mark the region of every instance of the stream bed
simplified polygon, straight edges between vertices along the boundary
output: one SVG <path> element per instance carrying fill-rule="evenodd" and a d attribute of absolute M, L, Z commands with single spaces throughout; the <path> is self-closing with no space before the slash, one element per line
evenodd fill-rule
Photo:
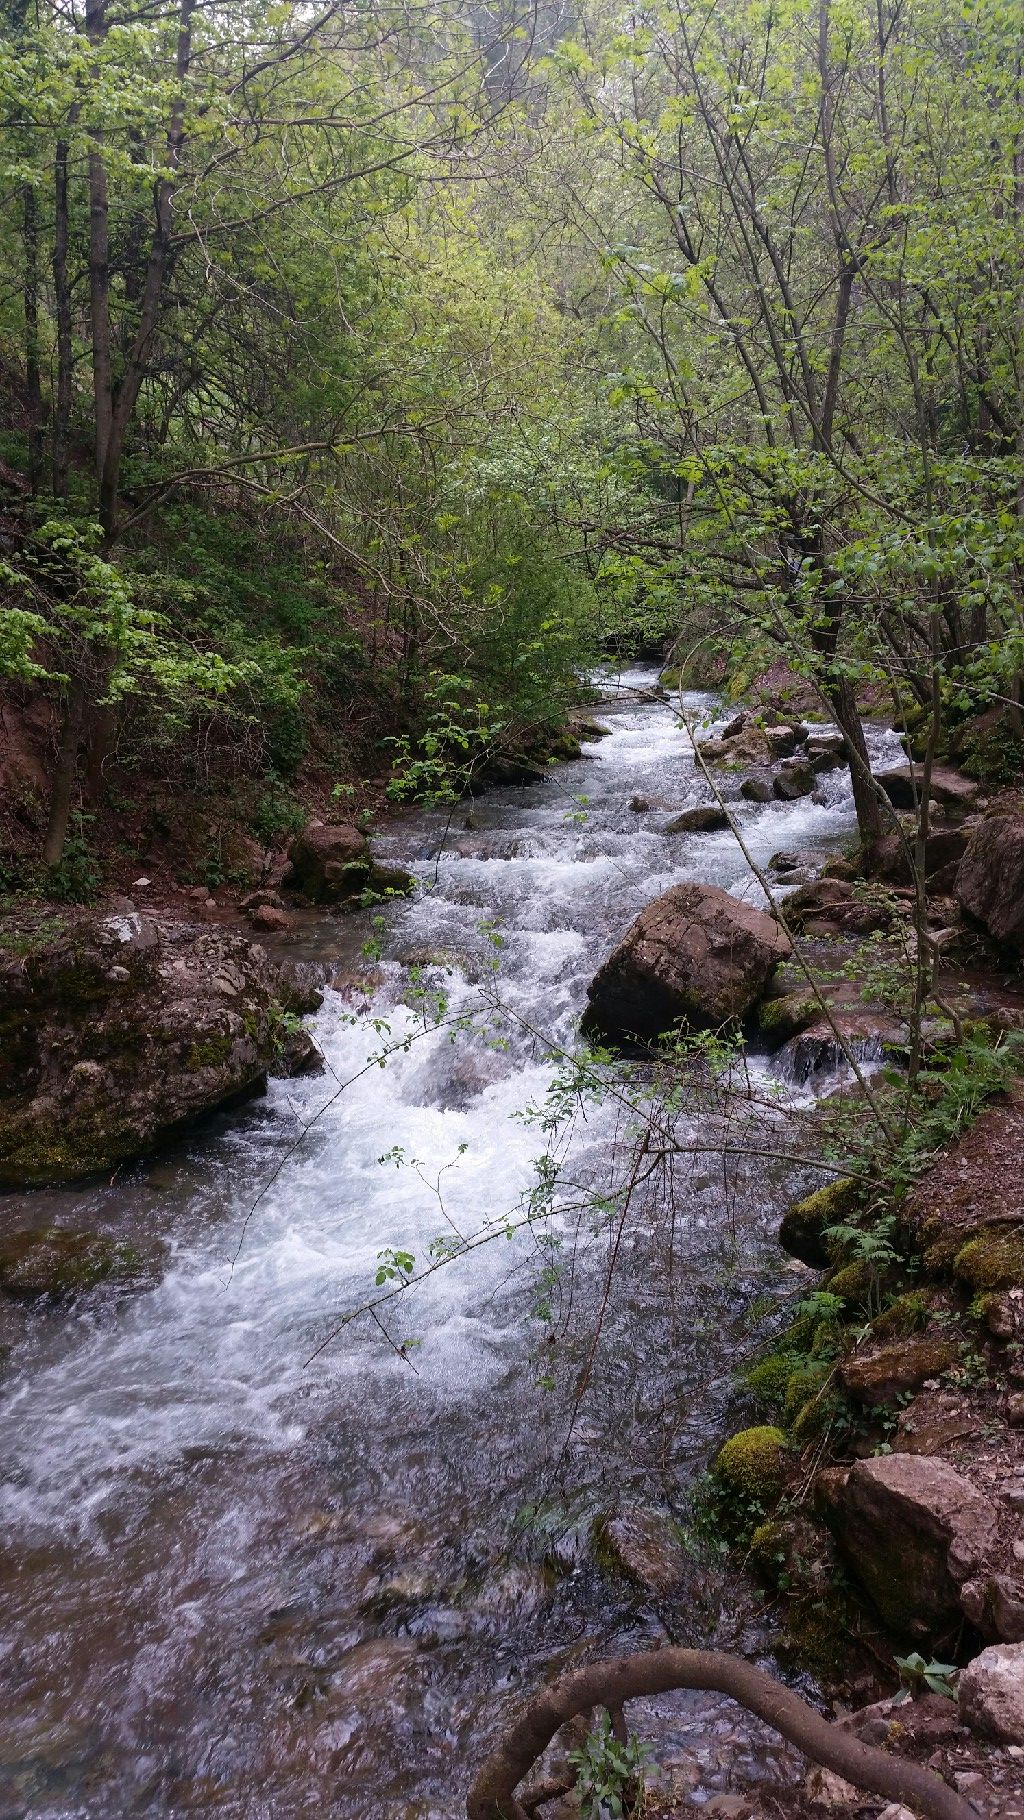
<path fill-rule="evenodd" d="M 500 1235 L 522 1212 L 546 1138 L 536 1118 L 553 1076 L 552 1050 L 570 1051 L 592 973 L 645 902 L 675 882 L 705 879 L 760 900 L 732 834 L 667 835 L 671 815 L 709 795 L 670 705 L 637 697 L 655 673 L 623 672 L 598 714 L 612 732 L 535 786 L 495 790 L 451 813 L 411 813 L 390 824 L 377 851 L 418 874 L 423 890 L 380 913 L 324 919 L 283 949 L 326 983 L 314 1029 L 330 1072 L 272 1084 L 267 1097 L 217 1119 L 172 1153 L 101 1186 L 0 1198 L 3 1227 L 57 1222 L 166 1240 L 170 1257 L 159 1285 L 136 1295 L 98 1294 L 68 1310 L 2 1310 L 0 1385 L 0 1816 L 55 1820 L 204 1814 L 243 1820 L 456 1820 L 473 1769 L 514 1699 L 586 1653 L 671 1641 L 735 1647 L 770 1663 L 770 1638 L 743 1584 L 698 1556 L 672 1596 L 656 1602 L 601 1566 L 589 1536 L 593 1518 L 630 1504 L 686 1515 L 689 1495 L 722 1438 L 757 1328 L 795 1288 L 773 1236 L 794 1175 L 757 1159 L 689 1158 L 673 1189 L 671 1215 L 637 1200 L 602 1317 L 611 1238 L 585 1215 L 563 1216 L 563 1272 L 549 1295 L 538 1232 Z M 801 1761 L 761 1726 L 717 1697 L 688 1692 L 636 1707 L 630 1716 L 697 1799 L 760 1771 L 798 1776 Z M 753 855 L 835 846 L 855 825 L 847 772 L 823 779 L 823 801 L 737 807 Z M 380 1314 L 338 1324 L 370 1296 L 385 1247 L 427 1260 L 432 1240 L 498 1232 Z M 561 1168 L 585 1197 L 614 1172 L 622 1115 L 613 1103 L 585 1108 L 561 1141 Z M 424 1016 L 422 992 L 446 994 L 443 1023 Z M 713 715 L 711 698 L 689 696 L 689 713 Z"/>

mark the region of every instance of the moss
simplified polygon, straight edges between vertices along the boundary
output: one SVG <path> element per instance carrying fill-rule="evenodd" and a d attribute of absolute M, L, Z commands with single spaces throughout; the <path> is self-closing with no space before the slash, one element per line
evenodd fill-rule
<path fill-rule="evenodd" d="M 788 1461 L 785 1435 L 777 1426 L 754 1426 L 741 1431 L 729 1439 L 720 1450 L 713 1465 L 714 1476 L 724 1489 L 734 1494 L 763 1504 L 769 1502 L 779 1494 L 786 1482 Z"/>
<path fill-rule="evenodd" d="M 227 1034 L 213 1035 L 191 1045 L 188 1053 L 187 1068 L 193 1072 L 203 1068 L 216 1068 L 224 1066 L 230 1058 L 232 1050 L 232 1037 Z"/>
<path fill-rule="evenodd" d="M 762 1033 L 782 1043 L 804 1028 L 816 1015 L 817 1007 L 813 998 L 798 994 L 790 994 L 783 997 L 766 999 L 761 1003 L 758 1013 L 758 1025 Z"/>
<path fill-rule="evenodd" d="M 68 1232 L 55 1227 L 41 1230 L 16 1232 L 5 1240 L 0 1255 L 0 1287 L 8 1296 L 25 1301 L 47 1297 L 65 1299 L 111 1279 L 122 1281 L 134 1279 L 146 1266 L 146 1261 L 135 1246 L 93 1234 Z"/>
<path fill-rule="evenodd" d="M 681 673 L 679 667 L 670 667 L 663 670 L 659 676 L 659 682 L 662 687 L 669 690 L 676 690 L 680 687 Z"/>
<path fill-rule="evenodd" d="M 861 1259 L 832 1271 L 823 1281 L 822 1288 L 839 1298 L 850 1308 L 861 1307 L 868 1301 L 877 1284 L 877 1274 L 866 1260 Z"/>
<path fill-rule="evenodd" d="M 843 1178 L 816 1191 L 791 1207 L 784 1216 L 779 1229 L 779 1240 L 784 1250 L 817 1268 L 822 1268 L 835 1261 L 833 1245 L 823 1237 L 826 1230 L 835 1225 L 848 1221 L 858 1208 L 861 1191 L 859 1183 L 854 1178 Z"/>
<path fill-rule="evenodd" d="M 791 1374 L 787 1382 L 783 1408 L 784 1418 L 788 1426 L 792 1427 L 810 1399 L 816 1397 L 831 1374 L 831 1365 L 824 1360 L 802 1366 Z"/>
<path fill-rule="evenodd" d="M 955 1274 L 968 1284 L 975 1292 L 1024 1287 L 1024 1228 L 991 1230 L 976 1237 L 963 1246 L 956 1255 L 954 1265 Z"/>
<path fill-rule="evenodd" d="M 787 1383 L 793 1371 L 794 1363 L 793 1355 L 785 1353 L 771 1353 L 748 1371 L 744 1378 L 745 1385 L 760 1407 L 771 1412 L 781 1411 L 784 1403 Z"/>
<path fill-rule="evenodd" d="M 751 1536 L 748 1548 L 748 1561 L 753 1570 L 772 1585 L 776 1584 L 787 1563 L 789 1533 L 786 1523 L 777 1519 L 772 1519 L 758 1525 Z"/>
<path fill-rule="evenodd" d="M 898 1297 L 872 1321 L 872 1331 L 880 1338 L 889 1339 L 906 1338 L 922 1329 L 927 1323 L 930 1311 L 926 1296 L 921 1291 L 912 1291 Z"/>

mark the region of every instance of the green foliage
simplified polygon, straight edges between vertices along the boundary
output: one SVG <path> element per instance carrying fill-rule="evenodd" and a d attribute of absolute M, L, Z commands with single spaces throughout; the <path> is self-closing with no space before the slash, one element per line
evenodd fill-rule
<path fill-rule="evenodd" d="M 98 860 L 89 844 L 88 835 L 89 817 L 79 814 L 72 822 L 60 861 L 45 870 L 39 880 L 45 895 L 58 902 L 88 904 L 98 896 L 102 883 L 102 872 Z"/>
<path fill-rule="evenodd" d="M 918 1652 L 913 1652 L 906 1657 L 893 1657 L 899 1671 L 904 1698 L 911 1698 L 926 1691 L 955 1700 L 956 1696 L 952 1681 L 958 1673 L 956 1665 L 943 1663 L 933 1659 L 927 1660 Z"/>
<path fill-rule="evenodd" d="M 623 1744 L 614 1738 L 609 1714 L 603 1712 L 597 1726 L 591 1729 L 580 1749 L 568 1753 L 568 1760 L 577 1775 L 575 1792 L 583 1820 L 622 1820 L 625 1815 L 639 1813 L 638 1799 L 642 1800 L 643 1778 L 650 1754 L 647 1746 L 634 1735 Z"/>

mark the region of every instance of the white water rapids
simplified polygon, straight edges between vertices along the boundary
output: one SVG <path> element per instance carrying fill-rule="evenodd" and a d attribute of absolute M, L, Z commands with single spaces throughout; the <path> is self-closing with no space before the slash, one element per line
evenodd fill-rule
<path fill-rule="evenodd" d="M 762 1650 L 727 1581 L 701 1571 L 672 1616 L 654 1615 L 636 1594 L 611 1585 L 580 1540 L 591 1515 L 619 1497 L 679 1507 L 722 1430 L 755 1293 L 778 1296 L 781 1262 L 772 1241 L 779 1185 L 737 1175 L 725 1231 L 720 1170 L 694 1174 L 672 1266 L 684 1288 L 666 1314 L 662 1259 L 649 1233 L 635 1254 L 566 1453 L 568 1390 L 538 1391 L 530 1290 L 538 1260 L 529 1238 L 499 1239 L 433 1276 L 387 1319 L 394 1338 L 419 1341 L 404 1361 L 365 1317 L 309 1357 L 371 1290 L 381 1248 L 401 1247 L 423 1264 L 439 1232 L 474 1233 L 519 1207 L 544 1139 L 521 1113 L 542 1101 L 552 1073 L 548 1044 L 572 1049 L 587 983 L 643 903 L 680 880 L 711 880 L 755 901 L 760 895 L 731 834 L 667 836 L 666 822 L 709 794 L 669 705 L 627 699 L 597 711 L 613 732 L 536 786 L 496 791 L 448 815 L 413 813 L 392 825 L 377 850 L 419 875 L 416 899 L 388 910 L 379 967 L 358 957 L 367 921 L 326 918 L 301 949 L 328 976 L 371 974 L 373 1001 L 328 986 L 313 1028 L 332 1073 L 272 1086 L 266 1099 L 218 1120 L 176 1153 L 109 1186 L 0 1199 L 4 1226 L 56 1222 L 163 1237 L 172 1249 L 159 1285 L 136 1296 L 101 1295 L 68 1311 L 6 1311 L 11 1343 L 1 1390 L 0 1815 L 50 1820 L 119 1815 L 450 1817 L 503 1701 L 593 1637 L 611 1647 L 656 1635 L 728 1638 Z M 707 1793 L 751 1760 L 785 1762 L 759 1728 L 699 1696 L 682 1696 L 649 1721 Z M 824 778 L 825 801 L 736 808 L 754 855 L 834 845 L 854 824 L 846 771 Z M 411 961 L 464 1012 L 478 1005 L 495 956 L 497 991 L 512 1015 L 499 1045 L 425 1026 L 408 993 Z M 598 1182 L 615 1138 L 615 1109 L 592 1110 L 574 1138 L 572 1169 Z M 568 1514 L 542 1534 L 513 1528 L 519 1506 L 556 1492 Z M 582 1244 L 577 1300 L 586 1314 L 603 1250 Z M 411 1041 L 379 1068 L 372 1058 L 402 1037 Z M 645 670 L 620 676 L 624 689 L 654 681 Z"/>

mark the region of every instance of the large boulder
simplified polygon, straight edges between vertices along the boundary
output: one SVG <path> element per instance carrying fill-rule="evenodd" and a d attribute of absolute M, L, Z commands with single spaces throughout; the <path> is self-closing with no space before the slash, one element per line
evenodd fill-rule
<path fill-rule="evenodd" d="M 597 973 L 590 987 L 585 1026 L 591 1032 L 646 1043 L 680 1022 L 691 1028 L 717 1028 L 743 1020 L 761 995 L 774 968 L 790 951 L 789 939 L 773 918 L 712 885 L 684 884 L 671 888 L 647 906 Z"/>
<path fill-rule="evenodd" d="M 956 878 L 955 893 L 962 910 L 980 925 L 994 941 L 1007 947 L 1016 954 L 1024 952 L 1024 812 L 1013 810 L 984 818 L 973 831 Z"/>
<path fill-rule="evenodd" d="M 998 1516 L 990 1499 L 942 1458 L 903 1453 L 859 1460 L 832 1493 L 828 1517 L 842 1548 L 885 1622 L 901 1637 L 925 1639 L 940 1637 L 963 1618 L 961 1591 L 982 1566 L 997 1536 Z"/>
<path fill-rule="evenodd" d="M 367 886 L 373 862 L 368 840 L 361 830 L 350 824 L 328 824 L 313 822 L 294 840 L 289 851 L 290 869 L 285 876 L 285 883 L 316 903 L 334 902 L 359 896 Z"/>
<path fill-rule="evenodd" d="M 931 799 L 950 809 L 965 811 L 971 807 L 978 797 L 979 785 L 950 766 L 934 765 L 929 780 L 929 794 Z M 875 774 L 875 781 L 884 788 L 894 808 L 898 810 L 915 810 L 919 803 L 923 782 L 923 766 L 908 764 Z"/>
<path fill-rule="evenodd" d="M 129 913 L 98 919 L 86 916 L 41 919 L 0 952 L 0 1187 L 11 1188 L 74 1180 L 135 1158 L 205 1113 L 263 1089 L 269 1071 L 288 1072 L 292 1060 L 306 1066 L 307 1033 L 296 1029 L 285 1013 L 312 1009 L 318 1001 L 288 982 L 262 949 L 240 934 Z"/>

